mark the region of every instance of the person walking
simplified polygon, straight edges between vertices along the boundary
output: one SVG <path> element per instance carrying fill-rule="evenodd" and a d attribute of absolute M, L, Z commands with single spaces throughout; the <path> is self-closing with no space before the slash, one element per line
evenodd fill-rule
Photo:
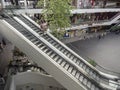
<path fill-rule="evenodd" d="M 45 33 L 46 35 L 46 32 L 48 28 L 48 23 L 44 20 L 40 22 L 40 28 L 44 35 Z"/>

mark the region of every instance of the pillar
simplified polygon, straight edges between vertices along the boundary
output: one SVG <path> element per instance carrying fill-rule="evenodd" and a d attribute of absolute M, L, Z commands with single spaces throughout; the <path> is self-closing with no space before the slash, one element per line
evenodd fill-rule
<path fill-rule="evenodd" d="M 26 12 L 27 12 L 27 0 L 24 0 L 24 4 Z"/>
<path fill-rule="evenodd" d="M 1 4 L 2 8 L 5 8 L 5 1 L 3 0 L 1 0 Z"/>

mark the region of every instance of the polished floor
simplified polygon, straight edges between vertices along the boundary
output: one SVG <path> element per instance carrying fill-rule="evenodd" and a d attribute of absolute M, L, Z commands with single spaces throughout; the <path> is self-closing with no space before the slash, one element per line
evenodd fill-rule
<path fill-rule="evenodd" d="M 97 38 L 97 37 L 85 40 L 82 40 L 67 44 L 68 46 L 74 50 L 80 55 L 84 57 L 88 57 L 94 60 L 100 65 L 105 68 L 112 71 L 120 73 L 120 34 L 117 35 L 112 33 L 113 34 L 109 34 L 104 37 L 100 38 L 102 39 Z"/>

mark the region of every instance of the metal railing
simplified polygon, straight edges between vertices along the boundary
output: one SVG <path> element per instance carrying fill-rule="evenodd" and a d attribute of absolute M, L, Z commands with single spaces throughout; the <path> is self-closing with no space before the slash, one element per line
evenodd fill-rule
<path fill-rule="evenodd" d="M 107 5 L 104 7 L 102 6 L 104 5 L 98 5 L 100 4 L 96 5 L 93 6 L 91 5 L 84 7 L 84 6 L 77 8 L 77 5 L 74 5 L 72 4 L 73 7 L 77 9 L 84 9 L 88 8 L 86 9 L 96 8 L 119 8 L 120 6 L 116 4 L 118 3 L 119 5 L 119 2 L 113 2 L 113 5 Z M 37 5 L 37 2 L 33 1 L 31 2 L 29 2 L 27 6 L 27 8 L 39 8 L 41 7 Z M 24 1 L 22 2 L 19 1 L 19 7 L 24 8 L 25 8 Z M 6 4 L 6 8 L 9 7 L 13 6 L 12 7 L 14 6 L 9 2 L 5 2 Z"/>
<path fill-rule="evenodd" d="M 83 21 L 78 24 L 73 24 L 73 26 L 79 25 L 82 24 L 80 25 L 84 24 L 88 24 L 99 23 L 110 22 L 118 16 L 120 15 L 120 13 L 118 13 L 111 18 L 107 20 L 103 20 L 93 21 Z"/>
<path fill-rule="evenodd" d="M 102 72 L 113 75 L 120 77 L 120 73 L 110 70 L 107 69 L 96 63 L 96 69 L 97 67 L 99 71 L 100 70 Z M 70 43 L 68 45 L 72 48 L 73 48 L 76 53 L 78 53 L 79 51 L 79 53 L 81 52 L 79 50 Z M 93 60 L 93 59 L 84 55 L 84 56 L 81 54 L 80 55 L 87 61 L 92 60 Z"/>
<path fill-rule="evenodd" d="M 106 69 L 106 68 L 101 66 L 95 62 L 96 64 L 95 68 L 96 68 L 101 72 L 105 73 L 106 74 L 112 75 L 120 77 L 120 73 L 112 71 L 113 70 Z M 120 79 L 120 78 L 118 79 L 114 79 L 114 82 L 110 82 L 108 78 L 108 80 L 106 79 L 102 79 L 102 81 L 107 83 L 109 84 L 113 84 L 115 85 L 111 87 L 117 87 L 115 86 L 120 87 L 120 83 L 118 82 Z M 68 44 L 67 45 L 67 46 L 73 49 L 76 53 L 80 53 L 80 51 L 70 43 Z M 91 58 L 84 55 L 80 54 L 81 57 L 85 59 L 85 60 L 89 62 L 89 60 L 94 60 L 92 59 Z"/>

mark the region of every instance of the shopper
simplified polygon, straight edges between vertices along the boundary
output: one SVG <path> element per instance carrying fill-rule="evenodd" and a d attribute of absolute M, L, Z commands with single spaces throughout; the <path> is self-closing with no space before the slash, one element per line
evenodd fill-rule
<path fill-rule="evenodd" d="M 101 35 L 98 35 L 98 39 L 100 40 L 101 39 Z"/>
<path fill-rule="evenodd" d="M 48 28 L 48 23 L 44 20 L 40 22 L 40 27 L 43 33 L 46 34 L 46 32 Z"/>

